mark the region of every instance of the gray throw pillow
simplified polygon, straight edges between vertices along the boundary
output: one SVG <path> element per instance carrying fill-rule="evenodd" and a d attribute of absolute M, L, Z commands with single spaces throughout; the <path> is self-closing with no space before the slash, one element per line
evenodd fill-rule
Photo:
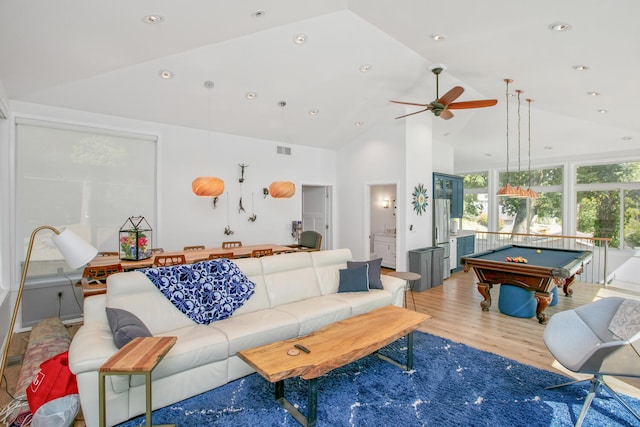
<path fill-rule="evenodd" d="M 361 266 L 365 264 L 369 266 L 368 272 L 369 286 L 370 289 L 384 289 L 383 285 L 381 281 L 381 266 L 382 258 L 372 260 L 368 261 L 347 261 L 347 268 L 353 268 Z"/>
<path fill-rule="evenodd" d="M 141 320 L 131 312 L 121 309 L 107 307 L 106 312 L 107 318 L 112 332 L 115 345 L 119 348 L 121 348 L 134 338 L 139 337 L 152 337 L 151 333 Z"/>
<path fill-rule="evenodd" d="M 347 269 L 343 269 L 339 270 L 340 277 L 338 293 L 349 292 L 369 292 L 368 269 L 368 264 L 361 265 L 363 266 Z"/>

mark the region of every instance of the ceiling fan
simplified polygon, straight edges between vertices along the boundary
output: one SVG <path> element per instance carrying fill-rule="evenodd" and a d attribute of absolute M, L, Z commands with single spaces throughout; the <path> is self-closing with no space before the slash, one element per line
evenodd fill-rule
<path fill-rule="evenodd" d="M 397 117 L 395 118 L 398 119 L 421 113 L 427 111 L 432 111 L 434 115 L 443 119 L 448 120 L 455 115 L 449 110 L 462 109 L 466 109 L 488 107 L 496 105 L 497 99 L 454 102 L 464 91 L 463 87 L 457 86 L 451 89 L 441 97 L 439 97 L 439 76 L 445 68 L 442 64 L 431 67 L 431 70 L 436 77 L 436 100 L 426 104 L 397 101 L 390 100 L 392 103 L 415 106 L 424 107 L 424 109 Z"/>

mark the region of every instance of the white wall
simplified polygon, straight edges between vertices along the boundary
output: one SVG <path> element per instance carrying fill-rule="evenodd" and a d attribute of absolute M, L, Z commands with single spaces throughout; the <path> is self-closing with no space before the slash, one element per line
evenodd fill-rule
<path fill-rule="evenodd" d="M 194 129 L 128 119 L 25 103 L 14 103 L 14 114 L 20 115 L 159 135 L 158 158 L 158 215 L 154 230 L 154 245 L 170 250 L 180 249 L 187 245 L 203 244 L 207 246 L 219 246 L 223 240 L 241 240 L 244 244 L 261 243 L 291 243 L 290 221 L 301 217 L 301 182 L 313 182 L 322 185 L 335 185 L 336 152 L 306 147 L 288 145 L 293 153 L 289 156 L 276 154 L 276 146 L 280 143 Z M 211 198 L 199 198 L 191 192 L 191 181 L 201 175 L 220 177 L 225 181 L 225 194 L 220 196 L 217 209 L 213 210 Z M 263 198 L 262 188 L 277 180 L 289 180 L 296 184 L 297 194 L 290 199 Z M 240 164 L 247 164 L 243 184 L 239 184 Z M 256 222 L 251 222 L 247 219 L 252 213 L 252 191 Z M 238 213 L 239 198 L 242 194 L 245 212 Z M 224 230 L 227 225 L 235 232 L 232 236 L 225 235 Z"/>
<path fill-rule="evenodd" d="M 336 216 L 340 220 L 336 232 L 336 246 L 351 248 L 354 259 L 368 259 L 370 250 L 369 242 L 370 222 L 369 216 L 364 214 L 369 210 L 370 199 L 369 186 L 374 185 L 396 183 L 397 209 L 398 228 L 404 227 L 404 215 L 406 208 L 405 186 L 401 183 L 404 175 L 404 126 L 375 126 L 359 139 L 346 145 L 338 152 L 337 161 Z M 400 246 L 400 236 L 397 236 L 397 245 Z"/>
<path fill-rule="evenodd" d="M 0 337 L 2 346 L 0 348 L 4 349 L 4 340 L 7 334 L 11 316 L 11 308 L 8 290 L 10 281 L 9 277 L 10 267 L 10 259 L 8 255 L 10 248 L 10 236 L 8 232 L 10 207 L 9 200 L 9 172 L 10 168 L 9 141 L 9 120 L 5 119 L 0 119 L 0 202 L 0 244 Z M 2 82 L 0 80 L 0 101 L 5 105 L 9 105 Z"/>

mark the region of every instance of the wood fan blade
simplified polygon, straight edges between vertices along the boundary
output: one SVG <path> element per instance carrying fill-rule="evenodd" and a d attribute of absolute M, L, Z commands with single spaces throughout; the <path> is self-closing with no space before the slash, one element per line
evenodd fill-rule
<path fill-rule="evenodd" d="M 464 92 L 463 88 L 459 86 L 456 86 L 443 95 L 441 98 L 439 98 L 437 102 L 445 106 L 446 108 L 446 106 L 454 101 Z"/>
<path fill-rule="evenodd" d="M 419 111 L 404 115 L 396 117 L 395 119 L 405 118 L 406 117 L 421 113 L 429 110 L 429 108 L 425 108 L 425 109 Z"/>
<path fill-rule="evenodd" d="M 452 103 L 448 105 L 448 109 L 463 109 L 480 108 L 493 106 L 497 104 L 497 100 L 492 99 L 490 100 L 485 100 L 467 101 Z"/>
<path fill-rule="evenodd" d="M 455 116 L 454 115 L 452 112 L 447 109 L 445 109 L 440 113 L 439 117 L 445 120 L 448 120 Z"/>
<path fill-rule="evenodd" d="M 407 105 L 417 106 L 428 107 L 429 105 L 430 104 L 426 104 L 414 103 L 406 102 L 390 100 L 390 102 L 398 104 Z"/>

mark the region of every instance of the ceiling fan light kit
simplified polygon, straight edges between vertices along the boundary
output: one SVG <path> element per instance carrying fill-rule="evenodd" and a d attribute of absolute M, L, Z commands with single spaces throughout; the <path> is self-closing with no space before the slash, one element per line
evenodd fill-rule
<path fill-rule="evenodd" d="M 427 111 L 431 111 L 437 117 L 448 120 L 455 116 L 450 110 L 480 108 L 493 106 L 497 104 L 497 100 L 479 100 L 473 101 L 453 102 L 464 92 L 464 88 L 457 86 L 451 89 L 441 97 L 439 95 L 439 76 L 446 67 L 440 64 L 436 64 L 430 67 L 430 71 L 436 76 L 436 96 L 435 100 L 429 103 L 414 103 L 399 101 L 395 101 L 391 100 L 390 102 L 398 104 L 423 107 L 423 109 L 415 112 L 395 117 L 398 119 L 407 117 Z"/>

